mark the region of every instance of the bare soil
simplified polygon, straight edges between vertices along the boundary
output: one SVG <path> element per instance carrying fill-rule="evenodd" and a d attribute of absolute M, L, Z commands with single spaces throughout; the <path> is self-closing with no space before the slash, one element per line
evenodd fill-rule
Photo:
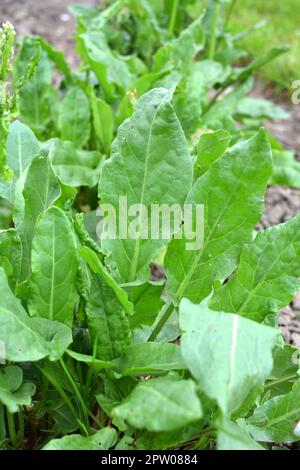
<path fill-rule="evenodd" d="M 76 57 L 74 53 L 74 42 L 72 38 L 75 28 L 75 20 L 67 9 L 69 5 L 76 2 L 76 0 L 1 0 L 0 7 L 0 22 L 9 21 L 14 25 L 19 35 L 30 34 L 42 35 L 57 48 L 64 51 L 71 66 L 76 63 Z M 260 224 L 262 228 L 275 225 L 285 221 L 300 212 L 300 190 L 276 186 L 269 189 L 267 193 L 265 211 Z M 300 161 L 300 106 L 293 106 L 288 99 L 281 97 L 274 97 L 272 87 L 268 90 L 261 90 L 259 83 L 256 92 L 258 96 L 264 95 L 283 105 L 291 112 L 291 118 L 287 121 L 274 122 L 265 124 L 287 149 L 295 150 Z M 280 320 L 283 336 L 289 342 L 300 347 L 300 316 L 296 316 L 300 309 L 300 295 L 299 293 L 292 303 L 282 311 Z M 99 0 L 79 0 L 78 3 L 94 6 L 98 4 Z"/>

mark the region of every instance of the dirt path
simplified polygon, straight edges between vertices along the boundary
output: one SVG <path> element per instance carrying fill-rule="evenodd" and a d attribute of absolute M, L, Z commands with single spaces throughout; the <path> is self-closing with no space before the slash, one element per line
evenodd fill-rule
<path fill-rule="evenodd" d="M 0 23 L 7 20 L 14 24 L 19 35 L 30 34 L 42 35 L 59 49 L 64 51 L 71 66 L 75 63 L 73 35 L 75 28 L 75 22 L 73 17 L 67 10 L 69 4 L 76 3 L 76 0 L 1 0 L 0 9 Z M 283 187 L 272 187 L 267 191 L 265 212 L 261 222 L 262 227 L 272 226 L 285 221 L 300 212 L 300 191 Z M 296 150 L 300 160 L 300 105 L 294 106 L 284 103 L 291 112 L 291 118 L 287 121 L 266 124 L 269 129 L 281 142 L 288 149 Z M 282 332 L 286 340 L 300 347 L 300 317 L 296 317 L 296 312 L 300 312 L 300 293 L 291 305 L 283 310 L 281 317 Z M 97 5 L 100 0 L 82 0 L 77 3 L 89 5 Z"/>

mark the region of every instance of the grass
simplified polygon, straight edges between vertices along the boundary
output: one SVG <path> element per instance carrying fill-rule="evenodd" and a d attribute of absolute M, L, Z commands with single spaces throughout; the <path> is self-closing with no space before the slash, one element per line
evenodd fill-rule
<path fill-rule="evenodd" d="M 235 8 L 229 24 L 229 28 L 232 32 L 236 33 L 262 20 L 263 18 L 267 20 L 267 24 L 261 29 L 253 33 L 244 40 L 244 45 L 249 52 L 255 57 L 260 56 L 272 47 L 285 44 L 289 44 L 292 48 L 288 53 L 271 63 L 261 70 L 261 75 L 266 78 L 270 79 L 283 85 L 289 89 L 294 80 L 300 80 L 300 23 L 299 19 L 300 11 L 300 5 L 299 0 L 237 0 Z"/>

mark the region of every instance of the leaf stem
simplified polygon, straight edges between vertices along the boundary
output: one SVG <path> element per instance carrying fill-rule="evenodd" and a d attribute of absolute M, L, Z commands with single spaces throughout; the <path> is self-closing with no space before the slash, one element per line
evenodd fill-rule
<path fill-rule="evenodd" d="M 18 444 L 15 426 L 15 421 L 14 414 L 10 412 L 7 409 L 7 418 L 9 433 L 10 439 L 13 446 L 14 450 L 17 450 L 18 448 Z"/>
<path fill-rule="evenodd" d="M 209 57 L 208 55 L 209 60 L 214 60 L 216 51 L 216 47 L 218 28 L 218 23 L 220 12 L 220 5 L 218 1 L 218 0 L 217 1 L 214 6 L 214 11 L 212 21 L 212 26 L 210 42 L 209 49 Z"/>
<path fill-rule="evenodd" d="M 179 0 L 173 0 L 171 15 L 168 27 L 169 32 L 173 35 L 177 17 L 179 4 Z"/>
<path fill-rule="evenodd" d="M 231 18 L 233 11 L 237 3 L 237 0 L 232 0 L 227 13 L 226 18 L 224 22 L 224 32 L 226 32 L 228 28 L 229 22 Z"/>
<path fill-rule="evenodd" d="M 161 317 L 157 324 L 154 327 L 150 335 L 147 340 L 149 342 L 156 340 L 157 337 L 160 332 L 173 312 L 174 310 L 174 306 L 172 302 L 170 301 L 169 303 L 165 304 L 165 305 L 162 310 Z"/>
<path fill-rule="evenodd" d="M 84 418 L 85 418 L 85 423 L 87 427 L 88 430 L 89 426 L 89 420 L 86 405 L 83 400 L 80 392 L 77 386 L 64 362 L 62 358 L 59 359 L 61 365 L 73 388 L 79 402 L 81 406 Z"/>

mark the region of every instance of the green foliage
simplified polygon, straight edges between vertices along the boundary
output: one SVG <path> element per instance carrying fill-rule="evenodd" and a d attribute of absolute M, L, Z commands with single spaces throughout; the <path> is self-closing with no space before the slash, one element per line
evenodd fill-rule
<path fill-rule="evenodd" d="M 72 71 L 62 54 L 40 37 L 24 37 L 12 66 L 14 33 L 12 27 L 6 24 L 1 34 L 0 106 L 0 447 L 27 448 L 31 422 L 37 423 L 38 438 L 29 446 L 49 450 L 70 450 L 206 448 L 256 450 L 271 447 L 273 442 L 289 443 L 299 440 L 299 360 L 297 349 L 283 343 L 278 326 L 278 310 L 289 304 L 299 289 L 300 217 L 252 236 L 262 214 L 267 185 L 278 183 L 299 187 L 299 163 L 260 127 L 264 118 L 287 118 L 286 112 L 271 103 L 247 96 L 253 85 L 253 72 L 287 50 L 279 47 L 252 62 L 247 60 L 237 37 L 229 34 L 225 18 L 229 2 L 206 1 L 207 10 L 198 1 L 119 0 L 98 8 L 71 6 L 78 22 L 76 37 L 80 66 Z M 174 221 L 166 237 L 159 224 L 158 237 L 146 238 L 152 221 L 149 212 L 153 205 L 181 205 L 185 203 L 204 206 L 203 231 L 200 247 L 186 248 L 193 240 L 176 236 L 185 224 L 184 216 Z M 103 211 L 108 203 L 116 210 L 117 238 L 98 237 L 98 203 Z M 125 209 L 119 206 L 120 198 L 126 196 L 128 206 L 144 204 L 146 215 L 140 210 L 135 223 L 140 235 L 134 239 L 127 235 L 133 221 L 121 219 Z M 155 264 L 163 279 L 153 278 Z"/>

